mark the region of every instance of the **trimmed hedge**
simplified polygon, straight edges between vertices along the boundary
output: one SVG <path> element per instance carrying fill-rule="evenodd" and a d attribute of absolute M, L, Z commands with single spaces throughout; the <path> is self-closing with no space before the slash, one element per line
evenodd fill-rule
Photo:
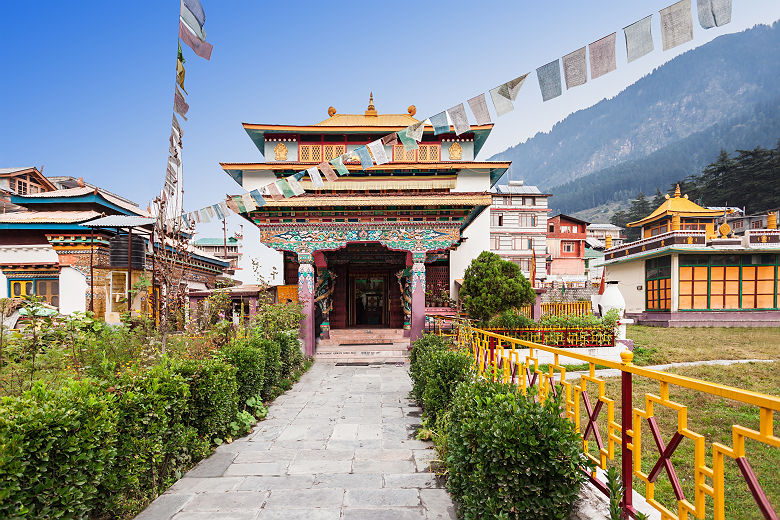
<path fill-rule="evenodd" d="M 174 365 L 174 371 L 184 377 L 190 386 L 190 421 L 202 437 L 220 439 L 230 432 L 230 424 L 236 417 L 238 410 L 238 387 L 236 379 L 237 368 L 219 359 L 206 359 L 201 361 L 191 360 L 182 361 Z"/>
<path fill-rule="evenodd" d="M 274 341 L 278 342 L 280 346 L 281 375 L 285 378 L 290 377 L 296 369 L 297 369 L 303 364 L 303 356 L 297 332 L 281 332 L 275 336 Z"/>
<path fill-rule="evenodd" d="M 413 393 L 418 402 L 423 403 L 423 395 L 429 374 L 427 368 L 430 356 L 434 352 L 441 352 L 446 350 L 450 347 L 451 342 L 445 338 L 431 334 L 423 336 L 414 342 L 410 354 L 410 367 L 409 371 L 413 386 Z"/>
<path fill-rule="evenodd" d="M 239 408 L 244 409 L 248 399 L 260 396 L 264 385 L 265 365 L 265 354 L 260 345 L 261 341 L 255 336 L 235 339 L 221 351 L 223 359 L 237 369 L 236 377 L 237 381 L 237 396 Z"/>
<path fill-rule="evenodd" d="M 444 413 L 450 405 L 454 391 L 460 383 L 469 380 L 473 377 L 471 370 L 472 358 L 464 351 L 444 350 L 440 351 L 433 351 L 428 354 L 425 369 L 425 385 L 422 396 L 422 401 L 426 416 L 431 424 L 435 424 L 440 415 Z"/>
<path fill-rule="evenodd" d="M 194 427 L 186 424 L 190 411 L 190 388 L 185 379 L 164 366 L 155 366 L 148 370 L 124 372 L 111 389 L 117 398 L 114 404 L 117 411 L 117 431 L 116 456 L 101 485 L 100 510 L 116 516 L 123 516 L 137 511 L 172 484 L 192 462 L 208 454 L 209 445 L 199 438 Z"/>
<path fill-rule="evenodd" d="M 561 416 L 561 403 L 550 397 L 543 405 L 535 402 L 532 395 L 524 396 L 513 386 L 481 380 L 461 384 L 456 390 L 447 423 L 447 445 L 448 489 L 459 504 L 464 519 L 488 518 L 562 520 L 567 518 L 572 504 L 586 478 L 582 468 L 592 467 L 582 452 L 580 436 L 575 432 L 573 424 Z"/>
<path fill-rule="evenodd" d="M 110 469 L 116 453 L 117 415 L 114 396 L 86 382 L 71 381 L 57 390 L 48 390 L 40 382 L 20 397 L 3 397 L 0 401 L 0 518 L 82 518 L 95 508 L 103 475 Z"/>
<path fill-rule="evenodd" d="M 264 401 L 271 400 L 274 396 L 275 389 L 281 380 L 282 376 L 281 347 L 279 341 L 269 340 L 265 339 L 260 343 L 260 347 L 264 351 L 265 357 L 265 369 L 264 382 L 261 394 Z"/>

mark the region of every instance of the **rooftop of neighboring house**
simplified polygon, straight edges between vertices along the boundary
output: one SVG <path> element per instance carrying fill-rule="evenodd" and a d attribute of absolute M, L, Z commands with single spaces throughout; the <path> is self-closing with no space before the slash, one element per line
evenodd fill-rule
<path fill-rule="evenodd" d="M 587 230 L 591 230 L 616 231 L 621 231 L 624 229 L 611 223 L 592 223 L 587 225 Z"/>
<path fill-rule="evenodd" d="M 102 212 L 109 214 L 115 213 L 148 216 L 147 212 L 139 208 L 136 204 L 100 188 L 83 185 L 71 188 L 59 189 L 40 193 L 24 195 L 12 195 L 11 202 L 24 207 L 28 210 L 39 210 L 64 209 L 62 204 L 74 204 L 96 208 L 100 208 Z"/>
<path fill-rule="evenodd" d="M 98 188 L 103 193 L 114 197 L 134 206 L 138 206 L 138 204 L 126 198 L 104 189 L 84 181 L 81 177 L 77 178 L 72 176 L 51 176 L 47 179 L 52 182 L 58 189 L 66 189 L 80 187 Z"/>
<path fill-rule="evenodd" d="M 500 185 L 496 185 L 491 188 L 491 193 L 511 195 L 535 195 L 551 197 L 551 194 L 542 193 L 537 186 L 529 185 L 525 185 L 523 180 L 510 180 L 508 184 Z"/>
<path fill-rule="evenodd" d="M 236 237 L 232 236 L 225 239 L 223 238 L 205 237 L 194 240 L 194 244 L 199 247 L 206 246 L 224 246 L 226 241 L 228 245 L 238 245 L 240 242 Z"/>
<path fill-rule="evenodd" d="M 581 219 L 564 214 L 560 213 L 546 219 L 549 221 L 558 219 L 562 221 L 567 220 L 565 221 L 573 222 L 579 224 L 583 224 L 587 227 L 590 223 Z"/>

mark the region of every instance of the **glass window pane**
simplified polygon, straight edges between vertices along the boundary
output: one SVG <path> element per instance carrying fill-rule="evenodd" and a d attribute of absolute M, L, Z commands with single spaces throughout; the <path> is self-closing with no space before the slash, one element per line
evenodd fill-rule
<path fill-rule="evenodd" d="M 681 295 L 679 299 L 679 307 L 682 309 L 691 309 L 692 307 L 692 297 L 687 295 L 685 296 Z"/>
<path fill-rule="evenodd" d="M 692 282 L 680 282 L 680 294 L 683 295 L 691 295 L 692 293 L 692 286 L 693 286 Z"/>
<path fill-rule="evenodd" d="M 757 296 L 757 308 L 772 308 L 774 304 L 773 297 L 772 293 L 767 295 L 761 295 Z"/>
<path fill-rule="evenodd" d="M 12 285 L 13 294 L 16 298 L 17 297 L 21 296 L 21 292 L 22 286 L 20 282 L 13 282 Z"/>
<path fill-rule="evenodd" d="M 729 280 L 739 280 L 739 271 L 740 271 L 739 267 L 727 267 L 726 270 L 726 279 Z"/>
<path fill-rule="evenodd" d="M 751 294 L 747 295 L 743 293 L 742 300 L 742 308 L 744 309 L 751 308 L 755 308 L 755 296 Z"/>
<path fill-rule="evenodd" d="M 26 282 L 24 283 L 25 289 L 25 293 L 26 295 L 30 295 L 34 294 L 33 289 L 33 283 L 31 282 Z"/>
<path fill-rule="evenodd" d="M 742 279 L 745 280 L 755 280 L 756 276 L 756 267 L 749 267 L 747 266 L 742 268 Z"/>
<path fill-rule="evenodd" d="M 727 295 L 725 298 L 725 308 L 730 309 L 735 309 L 739 308 L 739 299 L 738 295 Z"/>
<path fill-rule="evenodd" d="M 707 298 L 706 293 L 702 296 L 694 296 L 694 308 L 697 309 L 706 309 L 707 307 Z"/>

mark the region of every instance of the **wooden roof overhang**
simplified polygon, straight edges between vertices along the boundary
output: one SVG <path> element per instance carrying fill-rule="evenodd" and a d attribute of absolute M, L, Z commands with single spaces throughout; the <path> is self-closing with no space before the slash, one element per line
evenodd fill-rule
<path fill-rule="evenodd" d="M 462 231 L 491 204 L 491 194 L 476 192 L 444 192 L 442 193 L 407 193 L 375 195 L 357 194 L 317 194 L 309 193 L 293 198 L 267 201 L 266 205 L 247 213 L 241 215 L 257 226 L 287 224 L 309 224 L 349 222 L 357 223 L 386 222 L 458 222 Z"/>
<path fill-rule="evenodd" d="M 294 135 L 309 134 L 337 135 L 360 134 L 371 134 L 378 138 L 391 133 L 403 130 L 407 126 L 379 126 L 367 125 L 345 126 L 299 125 L 277 125 L 242 123 L 245 130 L 260 152 L 264 154 L 264 146 L 266 135 L 279 134 Z M 493 128 L 493 124 L 475 125 L 470 127 L 469 133 L 473 134 L 474 142 L 474 155 L 476 156 L 483 146 Z M 433 136 L 433 125 L 424 125 L 424 135 Z M 454 128 L 450 127 L 451 132 L 439 135 L 446 137 L 450 133 L 455 137 Z"/>
<path fill-rule="evenodd" d="M 429 163 L 389 163 L 364 169 L 358 164 L 344 164 L 352 176 L 371 176 L 375 175 L 388 176 L 402 176 L 439 175 L 443 174 L 454 175 L 459 171 L 484 169 L 489 171 L 491 186 L 495 184 L 511 165 L 511 161 L 442 161 Z M 317 165 L 312 163 L 294 162 L 269 162 L 265 163 L 220 163 L 221 168 L 232 177 L 237 183 L 242 184 L 243 172 L 248 171 L 268 171 L 279 177 L 293 174 Z"/>

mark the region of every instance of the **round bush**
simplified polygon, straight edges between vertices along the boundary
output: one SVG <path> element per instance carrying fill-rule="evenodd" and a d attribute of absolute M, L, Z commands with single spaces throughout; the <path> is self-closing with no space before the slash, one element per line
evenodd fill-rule
<path fill-rule="evenodd" d="M 425 413 L 431 424 L 435 424 L 439 415 L 445 412 L 450 406 L 453 393 L 458 384 L 471 378 L 472 357 L 466 352 L 461 350 L 456 351 L 450 350 L 435 350 L 428 353 L 428 361 L 425 367 L 425 387 L 423 391 L 422 401 Z"/>
<path fill-rule="evenodd" d="M 456 389 L 447 423 L 447 466 L 449 471 L 448 488 L 459 503 L 465 520 L 487 518 L 562 520 L 568 517 L 570 507 L 586 477 L 581 468 L 591 467 L 581 450 L 581 440 L 570 422 L 561 416 L 560 404 L 551 398 L 542 405 L 518 392 L 516 387 L 486 381 L 464 382 Z"/>
<path fill-rule="evenodd" d="M 428 374 L 426 368 L 429 358 L 430 353 L 436 351 L 442 351 L 448 349 L 451 343 L 448 339 L 432 334 L 428 334 L 423 336 L 414 342 L 410 354 L 410 366 L 409 371 L 413 386 L 413 394 L 419 403 L 423 403 L 423 395 Z"/>

